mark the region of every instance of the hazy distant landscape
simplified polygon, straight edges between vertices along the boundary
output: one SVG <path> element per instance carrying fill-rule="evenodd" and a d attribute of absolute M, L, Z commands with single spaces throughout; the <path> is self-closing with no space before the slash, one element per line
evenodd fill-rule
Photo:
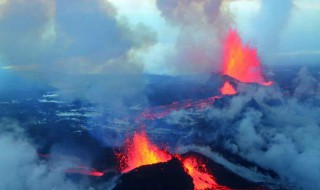
<path fill-rule="evenodd" d="M 0 190 L 40 190 L 44 189 L 93 190 L 319 190 L 320 164 L 320 53 L 319 2 L 315 0 L 106 0 L 0 0 L 0 150 Z"/>

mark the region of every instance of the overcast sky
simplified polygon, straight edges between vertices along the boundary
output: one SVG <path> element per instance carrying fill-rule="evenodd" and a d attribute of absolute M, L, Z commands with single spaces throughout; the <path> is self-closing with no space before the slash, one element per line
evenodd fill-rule
<path fill-rule="evenodd" d="M 278 42 L 271 45 L 277 46 L 276 51 L 271 54 L 265 53 L 260 51 L 260 56 L 263 57 L 272 57 L 262 64 L 283 64 L 302 63 L 319 63 L 320 57 L 320 24 L 318 24 L 320 17 L 320 1 L 316 0 L 292 0 L 293 6 L 286 21 L 282 23 L 283 27 L 280 31 Z M 117 9 L 121 16 L 127 17 L 131 23 L 143 23 L 153 28 L 157 31 L 159 43 L 146 55 L 148 62 L 146 70 L 150 72 L 156 72 L 163 59 L 159 59 L 159 55 L 172 51 L 177 36 L 179 31 L 173 26 L 167 23 L 161 16 L 161 14 L 156 5 L 156 0 L 128 0 L 124 1 L 118 0 L 109 0 Z M 259 33 L 265 28 L 256 28 L 255 19 L 261 12 L 263 4 L 260 0 L 232 0 L 224 4 L 230 9 L 231 14 L 234 19 L 233 27 L 239 31 L 246 42 L 257 47 L 259 51 L 259 47 L 263 48 L 263 44 L 259 44 Z M 275 6 L 283 0 L 273 1 Z M 269 20 L 277 20 L 278 18 L 272 18 L 271 15 Z M 266 23 L 260 23 L 268 25 L 268 19 L 265 19 Z M 274 14 L 271 8 L 270 15 Z M 276 35 L 274 38 L 278 38 Z"/>
<path fill-rule="evenodd" d="M 217 71 L 219 66 L 219 49 L 223 46 L 221 42 L 229 28 L 237 29 L 244 41 L 251 46 L 257 48 L 260 57 L 264 65 L 281 64 L 303 64 L 318 63 L 320 59 L 320 1 L 316 0 L 204 0 L 200 1 L 190 0 L 100 0 L 85 1 L 37 0 L 0 0 L 0 68 L 5 69 L 51 71 L 74 74 L 115 72 L 126 73 L 130 71 L 157 74 L 200 73 L 206 71 Z"/>

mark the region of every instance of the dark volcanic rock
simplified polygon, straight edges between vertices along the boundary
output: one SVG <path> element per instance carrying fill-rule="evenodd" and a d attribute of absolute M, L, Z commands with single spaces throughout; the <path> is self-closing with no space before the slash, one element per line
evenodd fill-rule
<path fill-rule="evenodd" d="M 174 158 L 168 162 L 145 166 L 142 166 L 125 174 L 121 176 L 117 185 L 113 190 L 193 190 L 194 188 L 192 179 L 189 175 L 185 173 L 183 167 L 180 162 L 180 161 Z"/>

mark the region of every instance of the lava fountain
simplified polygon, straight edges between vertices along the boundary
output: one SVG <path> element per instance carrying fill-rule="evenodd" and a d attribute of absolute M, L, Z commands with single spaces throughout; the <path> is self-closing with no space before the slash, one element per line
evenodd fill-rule
<path fill-rule="evenodd" d="M 236 30 L 230 30 L 224 45 L 223 66 L 222 70 L 222 74 L 234 78 L 243 83 L 258 83 L 265 86 L 270 86 L 273 82 L 271 81 L 267 81 L 264 76 L 261 64 L 257 54 L 257 50 L 248 46 L 249 45 L 243 45 L 242 41 L 239 35 Z"/>
<path fill-rule="evenodd" d="M 157 164 L 155 163 L 165 162 L 169 161 L 172 157 L 168 152 L 159 148 L 154 144 L 151 143 L 148 138 L 145 132 L 143 131 L 139 133 L 138 132 L 134 133 L 134 135 L 132 139 L 127 138 L 124 147 L 124 153 L 117 154 L 117 157 L 120 162 L 120 168 L 123 174 L 131 170 L 144 165 Z"/>

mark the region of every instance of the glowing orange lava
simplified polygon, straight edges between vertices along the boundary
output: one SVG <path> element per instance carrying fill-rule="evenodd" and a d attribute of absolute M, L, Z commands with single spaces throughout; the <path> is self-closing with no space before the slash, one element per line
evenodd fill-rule
<path fill-rule="evenodd" d="M 222 72 L 223 74 L 234 78 L 244 83 L 258 83 L 262 85 L 268 86 L 272 84 L 272 81 L 266 81 L 262 71 L 262 67 L 259 59 L 257 54 L 257 50 L 248 46 L 248 45 L 244 46 L 236 30 L 230 30 L 224 45 L 223 65 Z"/>
<path fill-rule="evenodd" d="M 235 88 L 228 82 L 225 82 L 223 86 L 220 90 L 220 92 L 224 95 L 232 95 L 237 94 L 237 92 Z"/>
<path fill-rule="evenodd" d="M 86 167 L 79 167 L 75 168 L 71 168 L 65 171 L 66 173 L 77 174 L 92 176 L 96 177 L 100 177 L 104 175 L 104 173 L 102 172 L 100 172 L 94 169 Z"/>
<path fill-rule="evenodd" d="M 170 114 L 173 111 L 177 111 L 183 109 L 192 109 L 190 108 L 199 109 L 203 109 L 209 106 L 212 106 L 216 100 L 222 98 L 219 96 L 213 96 L 208 98 L 197 100 L 185 100 L 178 102 L 173 102 L 172 104 L 159 106 L 149 107 L 151 108 L 146 109 L 142 112 L 140 116 L 135 118 L 136 122 L 141 122 L 141 120 L 153 120 L 163 118 Z"/>
<path fill-rule="evenodd" d="M 144 132 L 136 133 L 134 134 L 133 139 L 127 139 L 125 143 L 125 152 L 117 155 L 117 156 L 120 161 L 120 168 L 123 173 L 127 172 L 131 170 L 144 165 L 148 165 L 162 162 L 166 162 L 170 160 L 172 157 L 170 154 L 163 150 L 162 150 L 155 145 L 150 142 L 145 132 L 143 131 Z"/>
<path fill-rule="evenodd" d="M 199 160 L 194 157 L 189 157 L 182 160 L 183 165 L 187 173 L 192 177 L 195 188 L 195 190 L 231 190 L 230 188 L 223 186 L 220 185 L 216 182 L 214 176 L 209 173 L 205 164 L 200 162 Z"/>

